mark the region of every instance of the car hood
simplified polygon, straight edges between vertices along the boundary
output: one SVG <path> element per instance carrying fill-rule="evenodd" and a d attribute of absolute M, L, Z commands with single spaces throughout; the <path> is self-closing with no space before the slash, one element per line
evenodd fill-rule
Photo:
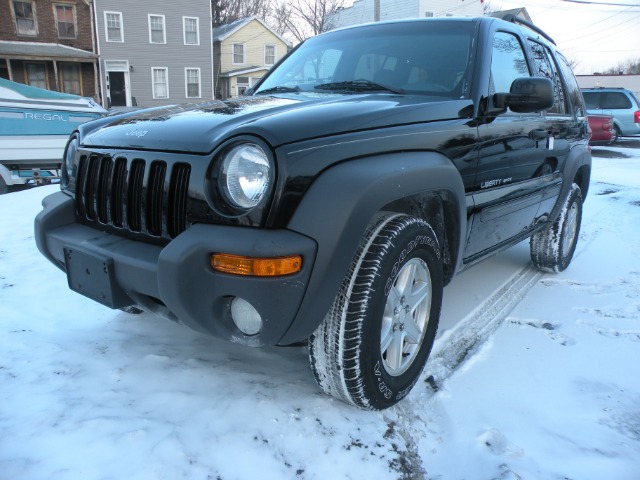
<path fill-rule="evenodd" d="M 449 100 L 433 99 L 430 103 L 428 97 L 384 94 L 350 95 L 319 94 L 292 96 L 259 96 L 197 104 L 161 107 L 106 118 L 81 126 L 82 145 L 100 148 L 115 148 L 198 153 L 209 153 L 228 137 L 248 134 L 260 137 L 276 148 L 282 145 L 309 139 L 389 126 L 459 118 L 469 112 L 470 100 Z"/>

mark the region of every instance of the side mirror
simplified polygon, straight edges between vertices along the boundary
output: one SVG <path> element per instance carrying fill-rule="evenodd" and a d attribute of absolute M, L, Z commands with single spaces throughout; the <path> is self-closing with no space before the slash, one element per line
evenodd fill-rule
<path fill-rule="evenodd" d="M 511 85 L 509 93 L 498 93 L 494 94 L 494 105 L 499 108 L 509 108 L 513 111 L 519 113 L 530 113 L 548 109 L 553 106 L 554 100 L 553 89 L 553 85 L 550 79 L 539 77 L 525 77 L 515 79 Z"/>

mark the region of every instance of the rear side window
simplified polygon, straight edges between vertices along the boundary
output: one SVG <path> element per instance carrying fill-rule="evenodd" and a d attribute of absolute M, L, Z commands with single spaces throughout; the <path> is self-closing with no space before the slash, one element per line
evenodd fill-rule
<path fill-rule="evenodd" d="M 600 109 L 600 92 L 583 92 L 583 96 L 588 110 Z"/>
<path fill-rule="evenodd" d="M 631 109 L 632 105 L 630 100 L 624 93 L 618 92 L 602 92 L 602 109 Z"/>
<path fill-rule="evenodd" d="M 581 91 L 575 76 L 567 59 L 560 53 L 556 51 L 556 57 L 558 61 L 558 65 L 563 75 L 565 82 L 568 100 L 573 110 L 573 114 L 580 118 L 586 114 L 586 109 Z"/>
<path fill-rule="evenodd" d="M 537 42 L 529 40 L 529 45 L 533 54 L 534 68 L 534 76 L 547 78 L 552 81 L 554 89 L 554 105 L 546 111 L 550 113 L 558 113 L 563 114 L 567 112 L 566 105 L 564 88 L 557 68 L 550 52 L 545 46 Z"/>

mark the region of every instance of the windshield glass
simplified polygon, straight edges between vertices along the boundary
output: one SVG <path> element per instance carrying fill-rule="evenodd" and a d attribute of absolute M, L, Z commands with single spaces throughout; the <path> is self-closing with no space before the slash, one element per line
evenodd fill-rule
<path fill-rule="evenodd" d="M 467 97 L 467 68 L 471 51 L 474 23 L 470 21 L 450 21 L 428 21 L 381 24 L 332 32 L 309 39 L 280 64 L 257 88 L 253 94 L 321 92 L 356 93 L 373 91 L 433 95 L 452 98 Z"/>

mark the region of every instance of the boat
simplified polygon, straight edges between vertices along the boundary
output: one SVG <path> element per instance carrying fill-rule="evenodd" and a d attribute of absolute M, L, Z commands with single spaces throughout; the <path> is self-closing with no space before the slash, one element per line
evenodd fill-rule
<path fill-rule="evenodd" d="M 29 177 L 28 171 L 33 171 L 38 178 L 39 171 L 58 170 L 68 137 L 78 125 L 108 114 L 106 110 L 90 98 L 47 90 L 18 83 L 0 78 L 0 183 L 3 178 L 6 184 L 26 183 L 25 177 Z M 7 182 L 7 169 L 14 179 Z"/>

